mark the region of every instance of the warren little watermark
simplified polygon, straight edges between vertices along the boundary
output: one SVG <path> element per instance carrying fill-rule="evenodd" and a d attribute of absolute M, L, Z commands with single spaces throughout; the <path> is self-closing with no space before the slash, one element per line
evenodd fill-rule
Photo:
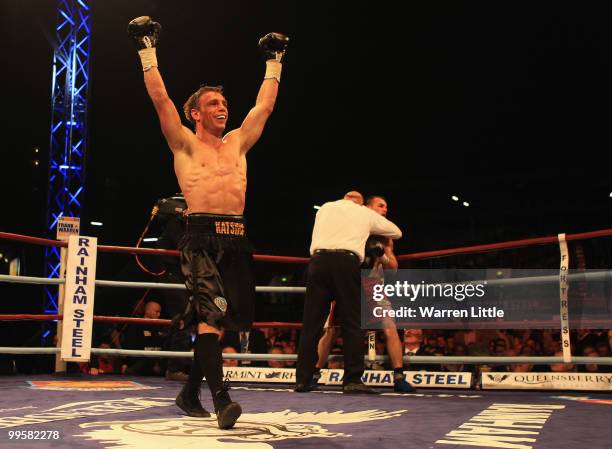
<path fill-rule="evenodd" d="M 442 309 L 434 307 L 409 307 L 403 306 L 397 309 L 390 309 L 383 306 L 373 307 L 372 314 L 374 318 L 383 318 L 387 317 L 392 318 L 422 318 L 426 319 L 435 318 L 504 318 L 504 310 L 493 307 L 469 307 L 469 309 L 454 310 L 452 309 Z"/>

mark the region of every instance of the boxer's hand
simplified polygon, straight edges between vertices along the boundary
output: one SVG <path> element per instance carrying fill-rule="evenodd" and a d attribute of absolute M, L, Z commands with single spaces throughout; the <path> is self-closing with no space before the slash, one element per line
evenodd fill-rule
<path fill-rule="evenodd" d="M 372 239 L 368 239 L 366 243 L 365 250 L 365 257 L 363 262 L 362 267 L 366 269 L 375 268 L 380 262 L 380 258 L 384 255 L 385 251 L 384 245 L 378 241 Z"/>
<path fill-rule="evenodd" d="M 147 71 L 153 67 L 158 67 L 155 48 L 157 44 L 161 30 L 161 25 L 153 20 L 148 16 L 142 16 L 132 20 L 128 25 L 127 31 L 136 44 L 143 67 L 143 71 Z"/>
<path fill-rule="evenodd" d="M 273 59 L 280 62 L 286 50 L 289 41 L 288 37 L 280 33 L 269 33 L 259 39 L 258 45 L 267 60 Z"/>
<path fill-rule="evenodd" d="M 366 255 L 367 255 L 374 258 L 379 258 L 383 256 L 385 252 L 385 248 L 383 244 L 381 242 L 375 241 L 373 242 L 368 242 L 367 247 L 366 245 L 365 251 Z"/>
<path fill-rule="evenodd" d="M 154 22 L 149 16 L 142 16 L 136 18 L 129 22 L 127 30 L 128 33 L 135 42 L 138 49 L 141 50 L 147 48 L 156 47 L 162 27 L 158 22 Z"/>

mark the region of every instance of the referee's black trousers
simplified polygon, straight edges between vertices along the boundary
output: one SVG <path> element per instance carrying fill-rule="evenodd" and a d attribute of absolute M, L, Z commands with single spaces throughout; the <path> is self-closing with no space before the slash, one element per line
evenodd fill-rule
<path fill-rule="evenodd" d="M 303 326 L 300 339 L 296 372 L 296 383 L 308 384 L 312 378 L 318 357 L 317 350 L 326 317 L 329 313 L 331 300 L 336 300 L 336 304 L 334 320 L 340 324 L 342 330 L 344 363 L 344 375 L 343 384 L 359 382 L 364 371 L 364 342 L 365 332 L 361 329 L 360 304 L 361 299 L 360 274 L 360 262 L 356 255 L 348 252 L 322 252 L 313 254 L 308 267 L 307 286 L 303 318 Z"/>

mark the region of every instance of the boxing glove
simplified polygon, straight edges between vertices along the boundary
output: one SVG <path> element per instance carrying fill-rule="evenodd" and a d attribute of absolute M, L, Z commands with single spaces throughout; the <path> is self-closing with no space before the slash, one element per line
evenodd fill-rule
<path fill-rule="evenodd" d="M 266 59 L 266 71 L 264 79 L 275 79 L 280 82 L 282 67 L 281 60 L 286 50 L 288 44 L 289 38 L 283 34 L 277 33 L 269 33 L 259 39 L 258 45 Z"/>
<path fill-rule="evenodd" d="M 381 242 L 369 240 L 366 245 L 366 247 L 365 251 L 366 255 L 370 257 L 377 258 L 382 257 L 384 254 L 384 246 Z"/>
<path fill-rule="evenodd" d="M 286 50 L 288 44 L 289 38 L 281 33 L 269 33 L 259 39 L 258 45 L 267 60 L 274 59 L 280 62 Z"/>
<path fill-rule="evenodd" d="M 130 21 L 128 25 L 127 32 L 135 42 L 138 49 L 140 50 L 146 48 L 156 47 L 162 27 L 158 22 L 154 22 L 149 16 L 141 16 Z"/>
<path fill-rule="evenodd" d="M 132 37 L 137 47 L 144 71 L 147 71 L 153 67 L 158 67 L 155 48 L 159 40 L 159 36 L 161 32 L 161 26 L 158 22 L 154 22 L 149 16 L 141 16 L 130 21 L 127 29 L 128 35 Z"/>

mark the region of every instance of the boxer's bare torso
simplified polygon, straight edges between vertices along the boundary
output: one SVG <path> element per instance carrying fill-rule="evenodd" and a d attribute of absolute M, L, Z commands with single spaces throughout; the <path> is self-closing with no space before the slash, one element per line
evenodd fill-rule
<path fill-rule="evenodd" d="M 245 154 L 240 151 L 239 134 L 234 131 L 229 133 L 217 142 L 212 144 L 202 141 L 193 132 L 188 141 L 185 151 L 175 152 L 174 161 L 174 167 L 178 182 L 187 203 L 189 213 L 203 213 L 237 215 L 242 215 L 244 211 L 247 182 L 247 164 Z"/>

